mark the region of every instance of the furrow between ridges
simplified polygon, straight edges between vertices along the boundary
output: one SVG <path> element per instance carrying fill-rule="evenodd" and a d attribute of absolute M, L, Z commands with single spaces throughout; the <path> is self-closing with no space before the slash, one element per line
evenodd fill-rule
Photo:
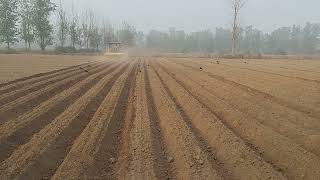
<path fill-rule="evenodd" d="M 182 106 L 177 100 L 176 96 L 173 95 L 173 93 L 159 73 L 153 66 L 151 66 L 153 70 L 156 74 L 160 81 L 162 85 L 168 94 L 171 100 L 174 102 L 175 106 L 182 118 L 185 123 L 194 136 L 197 142 L 198 146 L 205 155 L 203 155 L 207 160 L 210 166 L 216 171 L 217 171 L 217 176 L 221 176 L 223 180 L 224 179 L 230 179 L 230 177 L 227 171 L 226 170 L 221 168 L 220 165 L 221 163 L 217 161 L 216 156 L 213 152 L 207 140 L 202 135 L 201 131 L 194 126 L 191 119 L 187 113 L 184 110 Z M 198 157 L 196 156 L 196 160 L 199 160 Z M 219 178 L 221 177 L 216 177 Z"/>
<path fill-rule="evenodd" d="M 145 86 L 143 66 L 142 59 L 139 59 L 137 71 L 136 76 L 136 81 L 134 89 L 134 94 L 132 94 L 132 105 L 135 113 L 131 123 L 130 121 L 127 143 L 128 144 L 122 147 L 123 151 L 121 151 L 122 156 L 121 156 L 123 160 L 118 163 L 118 169 L 116 179 L 127 179 L 131 177 L 134 177 L 138 179 L 148 179 L 153 180 L 157 179 L 153 168 L 154 158 L 156 158 L 152 156 L 152 147 L 151 131 L 148 111 L 147 104 L 147 99 L 145 90 Z"/>
<path fill-rule="evenodd" d="M 302 177 L 314 178 L 314 177 L 319 175 L 320 171 L 318 168 L 320 163 L 319 158 L 315 155 L 308 152 L 287 138 L 276 133 L 271 129 L 261 124 L 257 120 L 252 120 L 239 111 L 230 106 L 220 98 L 213 95 L 200 87 L 194 85 L 193 88 L 189 88 L 190 94 L 194 94 L 194 98 L 200 98 L 199 102 L 203 102 L 206 107 L 214 114 L 222 120 L 229 129 L 233 130 L 233 132 L 246 141 L 248 145 L 260 153 L 265 160 L 279 168 L 291 179 L 298 179 Z M 186 86 L 182 81 L 186 82 L 185 78 L 180 78 L 180 83 L 188 89 L 190 83 Z M 288 147 L 292 147 L 289 150 Z"/>
<path fill-rule="evenodd" d="M 6 158 L 12 153 L 14 149 L 27 142 L 32 136 L 34 134 L 41 130 L 44 126 L 48 124 L 56 117 L 60 114 L 70 105 L 74 102 L 84 94 L 104 76 L 110 73 L 120 66 L 120 64 L 115 64 L 115 65 L 98 72 L 80 81 L 73 86 L 65 90 L 40 104 L 24 114 L 7 122 L 0 126 L 0 146 L 4 147 L 0 150 L 0 162 Z"/>
<path fill-rule="evenodd" d="M 212 156 L 214 156 L 215 163 L 221 168 L 220 171 L 227 179 L 236 179 L 240 177 L 244 179 L 269 179 L 270 177 L 274 179 L 286 179 L 283 175 L 262 159 L 245 141 L 227 125 L 221 120 L 221 116 L 218 116 L 214 113 L 198 98 L 193 95 L 189 90 L 191 88 L 186 87 L 162 66 L 158 64 L 160 76 L 167 77 L 165 82 L 172 93 L 174 93 L 173 97 L 177 102 L 188 118 L 189 123 L 199 138 L 200 142 L 208 144 L 212 151 Z"/>
<path fill-rule="evenodd" d="M 274 102 L 287 107 L 305 114 L 307 116 L 318 119 L 320 116 L 320 112 L 313 109 L 286 101 L 287 100 L 280 99 L 272 95 L 261 91 L 243 84 L 238 83 L 234 81 L 230 80 L 218 75 L 208 72 L 202 71 L 202 72 L 207 74 L 210 77 L 216 79 L 234 86 L 246 91 L 249 93 L 253 93 L 257 95 L 265 98 L 274 101 Z M 197 68 L 184 64 L 173 61 L 172 60 L 173 63 L 181 65 L 181 66 L 189 68 L 194 70 L 198 70 Z"/>
<path fill-rule="evenodd" d="M 211 93 L 215 94 L 216 96 L 220 97 L 231 106 L 236 109 L 242 112 L 248 116 L 258 121 L 262 124 L 269 127 L 278 133 L 284 136 L 289 138 L 296 143 L 302 146 L 306 150 L 319 156 L 320 152 L 319 148 L 317 148 L 317 144 L 309 141 L 318 132 L 320 123 L 315 119 L 310 118 L 305 116 L 299 112 L 295 111 L 284 106 L 279 105 L 267 99 L 262 99 L 258 96 L 255 96 L 232 86 L 214 79 L 210 80 L 211 81 L 207 80 L 208 76 L 199 72 L 192 73 L 191 77 L 188 71 L 182 68 L 178 70 L 170 66 L 171 70 L 175 73 L 177 73 L 182 76 L 186 76 L 199 86 Z M 300 124 L 298 120 L 301 120 Z"/>
<path fill-rule="evenodd" d="M 12 101 L 0 107 L 0 124 L 2 124 L 10 119 L 17 117 L 22 114 L 28 111 L 37 105 L 46 100 L 61 92 L 67 88 L 72 87 L 74 84 L 83 79 L 102 70 L 111 65 L 104 65 L 106 66 L 97 67 L 93 72 L 92 70 L 89 74 L 85 72 L 75 76 L 67 78 L 61 81 L 51 84 L 46 87 L 30 93 L 26 95 Z"/>
<path fill-rule="evenodd" d="M 147 66 L 149 69 L 149 65 L 144 64 L 146 63 L 144 60 L 143 65 L 144 77 L 146 97 L 147 97 L 147 105 L 150 123 L 151 134 L 152 144 L 152 154 L 154 158 L 153 168 L 154 170 L 155 176 L 159 179 L 173 179 L 175 175 L 174 172 L 173 168 L 170 164 L 169 161 L 166 146 L 164 140 L 163 133 L 160 127 L 160 124 L 159 115 L 157 111 L 156 106 L 154 101 L 153 92 L 151 88 L 149 75 L 147 70 Z"/>
<path fill-rule="evenodd" d="M 77 178 L 104 178 L 112 176 L 112 167 L 114 163 L 109 160 L 113 157 L 115 162 L 116 160 L 115 150 L 117 145 L 120 141 L 117 142 L 120 128 L 121 130 L 121 125 L 126 113 L 126 105 L 131 87 L 130 86 L 130 81 L 135 76 L 131 76 L 134 71 L 131 65 L 128 71 L 125 72 L 117 79 L 107 95 L 106 95 L 89 123 L 74 143 L 70 151 L 55 173 L 52 179 Z"/>
<path fill-rule="evenodd" d="M 175 168 L 176 175 L 178 179 L 191 179 L 195 178 L 206 179 L 221 179 L 221 177 L 217 171 L 213 167 L 208 156 L 207 149 L 202 149 L 196 139 L 192 131 L 188 126 L 183 119 L 184 118 L 177 108 L 176 105 L 163 85 L 157 75 L 152 68 L 149 68 L 148 71 L 151 81 L 151 87 L 152 91 L 159 117 L 160 123 L 160 127 L 163 132 L 164 142 L 165 142 L 170 164 Z"/>
<path fill-rule="evenodd" d="M 2 162 L 0 169 L 2 176 L 7 177 L 25 178 L 30 176 L 41 179 L 41 177 L 45 178 L 45 176 L 50 177 L 54 172 L 56 167 L 63 160 L 63 156 L 68 152 L 68 148 L 73 141 L 90 120 L 89 116 L 93 115 L 99 105 L 96 101 L 98 99 L 100 103 L 103 94 L 108 92 L 117 78 L 125 71 L 126 67 L 122 67 L 104 77 L 94 86 L 69 107 L 38 133 L 34 135 L 30 141 L 17 149 L 9 158 Z M 56 152 L 57 154 L 53 156 L 50 152 Z M 65 138 L 61 135 L 68 135 Z M 100 97 L 96 96 L 100 94 Z M 73 132 L 73 127 L 75 127 Z"/>
<path fill-rule="evenodd" d="M 85 63 L 74 66 L 69 67 L 57 70 L 47 72 L 43 73 L 36 74 L 31 76 L 25 77 L 15 80 L 2 84 L 0 84 L 0 92 L 14 89 L 19 87 L 25 84 L 30 83 L 37 82 L 42 80 L 48 77 L 54 76 L 62 72 L 68 72 L 73 71 L 79 68 L 79 67 L 96 64 L 96 62 L 92 63 Z"/>
<path fill-rule="evenodd" d="M 59 74 L 55 76 L 44 80 L 39 82 L 34 82 L 30 84 L 24 86 L 18 89 L 13 90 L 9 90 L 11 91 L 5 93 L 1 93 L 0 98 L 0 106 L 1 106 L 22 96 L 27 95 L 27 94 L 35 91 L 45 87 L 49 85 L 57 82 L 70 77 L 78 75 L 84 72 L 84 70 L 80 68 L 70 72 L 62 72 Z M 100 66 L 101 65 L 94 65 L 86 69 L 87 72 L 88 70 L 88 72 Z"/>

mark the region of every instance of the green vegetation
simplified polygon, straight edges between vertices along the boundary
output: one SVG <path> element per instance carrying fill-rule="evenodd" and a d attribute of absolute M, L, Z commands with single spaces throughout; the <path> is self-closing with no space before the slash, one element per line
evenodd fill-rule
<path fill-rule="evenodd" d="M 0 0 L 0 43 L 4 43 L 7 45 L 7 49 L 9 50 L 11 45 L 12 44 L 18 41 L 17 37 L 18 33 L 17 23 L 16 23 L 18 19 L 18 1 L 16 0 Z"/>

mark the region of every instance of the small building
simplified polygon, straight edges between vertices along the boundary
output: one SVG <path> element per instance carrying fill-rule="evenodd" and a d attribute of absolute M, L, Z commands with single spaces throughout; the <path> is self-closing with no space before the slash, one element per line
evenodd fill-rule
<path fill-rule="evenodd" d="M 108 45 L 108 52 L 117 53 L 121 51 L 121 42 L 109 42 Z"/>

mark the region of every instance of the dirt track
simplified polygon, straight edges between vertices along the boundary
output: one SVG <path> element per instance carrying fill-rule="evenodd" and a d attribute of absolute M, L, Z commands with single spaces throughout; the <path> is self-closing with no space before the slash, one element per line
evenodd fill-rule
<path fill-rule="evenodd" d="M 320 62 L 314 61 L 304 64 L 299 61 L 286 62 L 255 60 L 248 61 L 236 60 L 208 60 L 136 57 L 122 60 L 117 59 L 88 63 L 25 78 L 0 85 L 0 179 L 71 179 L 99 178 L 110 179 L 277 179 L 320 179 Z"/>

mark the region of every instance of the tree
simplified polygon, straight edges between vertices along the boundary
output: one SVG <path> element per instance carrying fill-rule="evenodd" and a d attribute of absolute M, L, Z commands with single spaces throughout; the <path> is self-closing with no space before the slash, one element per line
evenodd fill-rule
<path fill-rule="evenodd" d="M 64 47 L 66 41 L 69 28 L 66 13 L 62 6 L 61 0 L 60 1 L 60 6 L 58 12 L 58 28 L 59 26 L 58 33 L 58 38 L 60 42 L 60 46 L 63 47 Z"/>
<path fill-rule="evenodd" d="M 145 36 L 143 32 L 142 31 L 138 31 L 140 32 L 137 32 L 136 37 L 136 46 L 142 48 L 144 45 L 144 41 L 145 39 L 144 38 Z"/>
<path fill-rule="evenodd" d="M 77 34 L 76 40 L 77 38 L 76 44 L 81 48 L 82 48 L 83 42 L 82 38 L 83 40 L 83 33 L 81 24 L 78 22 L 76 29 L 77 33 L 76 36 Z"/>
<path fill-rule="evenodd" d="M 242 38 L 240 42 L 240 50 L 243 52 L 249 53 L 254 53 L 258 54 L 261 53 L 263 41 L 263 37 L 262 32 L 258 30 L 253 28 L 253 26 L 248 26 L 241 31 L 243 31 Z"/>
<path fill-rule="evenodd" d="M 21 39 L 24 40 L 26 49 L 30 49 L 31 48 L 31 44 L 34 40 L 34 26 L 32 20 L 32 4 L 31 0 L 22 0 L 20 8 L 21 8 L 20 12 L 21 20 L 20 26 L 22 27 L 20 28 L 21 34 Z"/>
<path fill-rule="evenodd" d="M 108 46 L 108 43 L 114 41 L 115 36 L 114 34 L 114 30 L 112 26 L 112 25 L 105 21 L 104 21 L 102 29 L 102 40 L 104 48 L 105 50 Z"/>
<path fill-rule="evenodd" d="M 72 16 L 69 23 L 69 32 L 70 34 L 71 46 L 75 49 L 76 44 L 80 41 L 80 36 L 78 35 L 82 32 L 81 31 L 79 27 L 79 19 L 77 15 L 75 15 L 74 10 L 72 7 Z M 80 45 L 81 47 L 81 42 Z"/>
<path fill-rule="evenodd" d="M 102 34 L 101 34 L 98 26 L 94 26 L 90 28 L 90 46 L 92 49 L 99 50 L 100 44 L 101 46 L 102 38 Z"/>
<path fill-rule="evenodd" d="M 291 28 L 289 27 L 283 27 L 274 31 L 270 34 L 269 41 L 268 41 L 271 52 L 272 53 L 281 55 L 283 54 L 287 54 L 290 50 L 290 42 Z"/>
<path fill-rule="evenodd" d="M 124 45 L 129 47 L 134 45 L 136 35 L 136 31 L 135 27 L 126 22 L 123 22 L 122 27 L 118 32 L 118 35 L 121 43 L 124 44 Z"/>
<path fill-rule="evenodd" d="M 209 30 L 205 30 L 207 31 L 204 31 L 193 33 L 194 38 L 196 41 L 196 46 L 195 50 L 199 51 L 200 52 L 204 52 L 209 53 L 207 52 L 212 52 L 214 48 L 214 43 L 213 45 L 214 39 L 213 33 Z"/>
<path fill-rule="evenodd" d="M 218 28 L 216 28 L 215 38 L 214 40 L 216 51 L 219 53 L 223 53 L 230 52 L 230 47 L 232 40 L 232 31 L 231 33 L 230 29 Z"/>
<path fill-rule="evenodd" d="M 300 26 L 293 25 L 291 29 L 293 30 L 291 30 L 290 43 L 290 48 L 293 53 L 299 53 L 303 52 L 302 49 L 302 39 L 303 37 L 302 30 Z"/>
<path fill-rule="evenodd" d="M 69 24 L 69 29 L 71 44 L 71 45 L 74 49 L 76 44 L 79 40 L 79 36 L 78 21 L 77 17 L 72 17 L 72 18 Z"/>
<path fill-rule="evenodd" d="M 99 28 L 97 27 L 97 23 L 95 15 L 91 10 L 88 15 L 89 15 L 88 18 L 89 22 L 88 27 L 88 42 L 91 49 L 95 49 L 100 43 L 98 41 L 99 32 Z"/>
<path fill-rule="evenodd" d="M 52 36 L 53 28 L 50 22 L 50 13 L 54 11 L 56 7 L 54 3 L 51 2 L 51 0 L 34 0 L 33 9 L 33 21 L 35 28 L 35 34 L 37 38 L 39 46 L 40 46 L 41 50 L 45 50 L 45 49 L 48 45 L 52 45 Z"/>
<path fill-rule="evenodd" d="M 184 51 L 184 44 L 186 37 L 186 35 L 184 31 L 182 30 L 177 31 L 174 27 L 170 27 L 172 28 L 169 28 L 169 37 L 170 39 L 169 48 L 171 51 L 172 52 L 180 52 Z"/>
<path fill-rule="evenodd" d="M 170 50 L 168 44 L 169 46 L 169 35 L 166 33 L 155 30 L 151 30 L 146 36 L 146 47 L 150 49 L 164 51 Z"/>
<path fill-rule="evenodd" d="M 89 33 L 90 35 L 89 28 L 89 14 L 90 13 L 86 12 L 82 15 L 81 31 L 82 32 L 81 35 L 82 36 L 81 39 L 83 39 L 84 44 L 87 50 L 88 48 L 89 50 Z"/>
<path fill-rule="evenodd" d="M 18 31 L 17 25 L 16 23 L 18 19 L 18 1 L 16 0 L 0 0 L 0 43 L 6 43 L 8 49 L 10 49 L 10 44 L 17 42 L 19 40 L 17 39 Z"/>
<path fill-rule="evenodd" d="M 320 29 L 320 24 L 315 24 L 307 23 L 304 28 L 303 31 L 303 41 L 304 53 L 308 53 L 311 54 L 316 52 L 317 46 L 318 46 L 320 42 L 319 43 Z"/>
<path fill-rule="evenodd" d="M 232 8 L 233 16 L 232 33 L 232 54 L 235 55 L 237 50 L 237 45 L 238 41 L 239 33 L 240 26 L 238 21 L 239 17 L 239 14 L 241 9 L 244 5 L 244 0 L 232 0 Z"/>

